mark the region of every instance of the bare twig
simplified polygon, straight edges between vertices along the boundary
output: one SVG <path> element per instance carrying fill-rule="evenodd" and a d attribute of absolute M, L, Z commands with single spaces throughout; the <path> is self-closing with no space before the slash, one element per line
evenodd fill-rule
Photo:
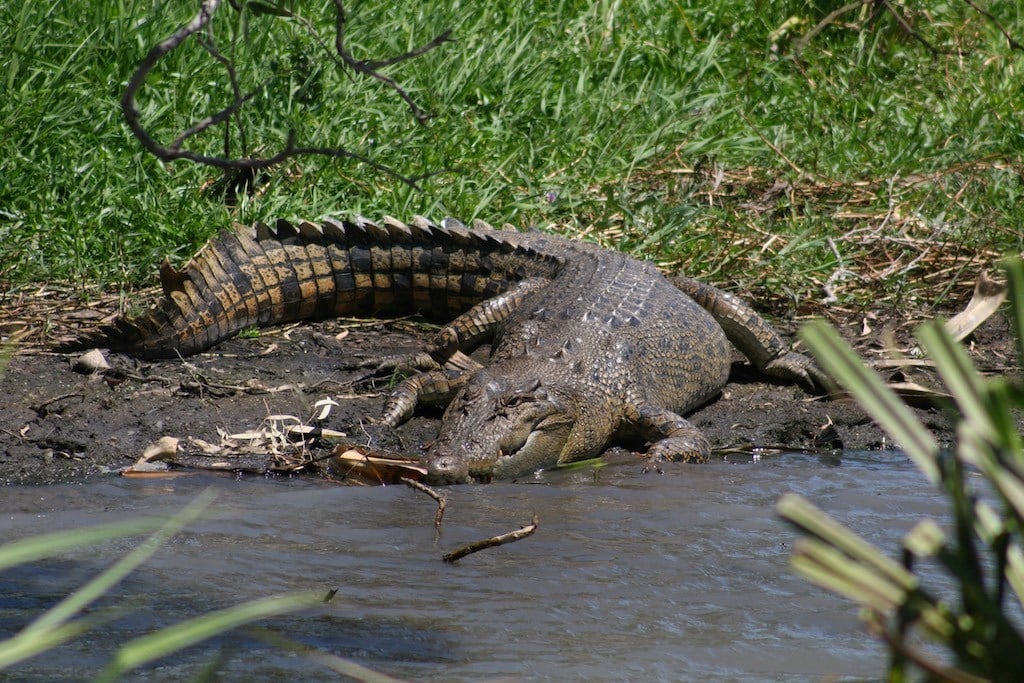
<path fill-rule="evenodd" d="M 1015 40 L 990 12 L 979 6 L 971 0 L 964 0 L 964 2 L 990 21 L 1003 35 L 1007 41 L 1010 48 L 1016 50 L 1024 50 L 1024 45 Z"/>
<path fill-rule="evenodd" d="M 451 40 L 451 30 L 446 30 L 425 45 L 413 50 L 385 60 L 357 60 L 345 47 L 344 38 L 346 18 L 343 0 L 335 0 L 336 16 L 335 24 L 336 28 L 335 49 L 345 64 L 354 71 L 371 77 L 384 83 L 398 94 L 406 103 L 413 115 L 421 125 L 432 117 L 420 108 L 411 97 L 395 80 L 379 71 L 379 69 L 399 63 L 423 54 Z"/>
<path fill-rule="evenodd" d="M 46 407 L 52 404 L 69 398 L 82 396 L 80 392 L 66 392 L 45 400 L 40 403 L 30 406 L 33 412 L 40 413 L 45 410 Z"/>
<path fill-rule="evenodd" d="M 940 51 L 932 45 L 912 27 L 904 16 L 887 0 L 882 0 L 885 7 L 890 13 L 901 27 L 906 33 L 926 47 L 933 56 L 940 54 Z"/>
<path fill-rule="evenodd" d="M 842 15 L 858 9 L 865 5 L 872 4 L 874 8 L 864 25 L 869 26 L 885 11 L 892 15 L 904 32 L 925 46 L 933 56 L 942 53 L 912 27 L 905 16 L 887 0 L 856 0 L 837 9 L 827 15 L 802 37 L 794 43 L 793 52 L 797 59 L 807 46 L 822 30 L 831 25 Z M 1001 26 L 991 16 L 979 9 L 969 0 L 964 1 L 991 19 L 1002 30 Z M 1011 48 L 1015 43 L 1003 29 L 1004 34 L 1011 43 Z"/>
<path fill-rule="evenodd" d="M 245 129 L 238 114 L 241 106 L 255 95 L 256 91 L 243 96 L 236 71 L 233 62 L 227 58 L 216 48 L 212 25 L 208 25 L 205 38 L 200 38 L 200 42 L 210 55 L 223 66 L 229 77 L 232 89 L 233 103 L 230 108 L 235 117 L 236 125 L 239 131 L 242 154 L 247 154 L 248 146 L 245 139 Z M 185 139 L 215 124 L 211 122 L 205 126 L 201 123 L 186 131 L 171 144 L 171 149 L 180 149 Z M 225 157 L 230 157 L 230 127 L 225 127 L 224 152 Z"/>
<path fill-rule="evenodd" d="M 437 502 L 438 506 L 435 516 L 434 523 L 435 530 L 439 535 L 447 500 L 446 495 L 438 492 L 434 489 L 425 485 L 420 482 L 407 477 L 400 477 L 400 481 L 410 487 L 426 494 L 432 498 Z"/>
<path fill-rule="evenodd" d="M 488 548 L 495 547 L 520 540 L 531 535 L 537 530 L 539 523 L 538 516 L 534 514 L 530 524 L 510 532 L 471 543 L 457 549 L 444 555 L 442 559 L 447 563 L 453 563 L 468 555 Z"/>

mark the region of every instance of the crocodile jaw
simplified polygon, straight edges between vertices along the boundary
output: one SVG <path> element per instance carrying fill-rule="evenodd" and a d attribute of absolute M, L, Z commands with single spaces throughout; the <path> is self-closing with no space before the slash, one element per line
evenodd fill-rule
<path fill-rule="evenodd" d="M 475 381 L 453 401 L 446 412 L 439 435 L 424 458 L 427 471 L 427 480 L 436 483 L 466 483 L 515 478 L 558 463 L 577 420 L 576 402 L 564 393 L 542 385 L 539 379 L 506 381 L 485 377 Z"/>

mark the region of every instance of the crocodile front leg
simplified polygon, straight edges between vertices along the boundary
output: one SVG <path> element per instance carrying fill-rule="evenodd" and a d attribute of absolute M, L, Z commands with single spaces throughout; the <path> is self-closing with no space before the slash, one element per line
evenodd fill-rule
<path fill-rule="evenodd" d="M 519 308 L 528 295 L 543 288 L 549 284 L 549 280 L 542 278 L 530 278 L 518 282 L 511 288 L 474 306 L 453 320 L 438 333 L 428 352 L 439 364 L 445 362 L 450 356 L 458 351 L 471 351 L 487 339 L 493 337 L 495 331 L 515 310 Z"/>
<path fill-rule="evenodd" d="M 833 385 L 831 379 L 807 356 L 789 350 L 780 336 L 764 319 L 738 297 L 701 282 L 685 277 L 676 277 L 671 280 L 673 284 L 711 314 L 723 329 L 729 341 L 745 355 L 759 372 L 777 380 L 796 383 L 809 393 L 827 393 Z"/>
<path fill-rule="evenodd" d="M 634 424 L 642 436 L 653 443 L 646 452 L 652 461 L 668 460 L 690 462 L 703 462 L 709 459 L 711 451 L 710 443 L 702 433 L 687 420 L 674 412 L 648 403 L 640 403 L 627 408 L 626 415 L 628 420 Z"/>

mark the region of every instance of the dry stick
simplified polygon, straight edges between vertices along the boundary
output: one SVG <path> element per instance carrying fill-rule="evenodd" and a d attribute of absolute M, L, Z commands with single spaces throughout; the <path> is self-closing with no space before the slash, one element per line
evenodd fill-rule
<path fill-rule="evenodd" d="M 64 393 L 45 400 L 38 404 L 29 407 L 35 412 L 38 413 L 50 405 L 56 402 L 69 398 L 81 396 L 81 392 L 67 392 L 69 393 Z"/>
<path fill-rule="evenodd" d="M 471 543 L 457 549 L 444 555 L 442 559 L 447 563 L 453 563 L 468 555 L 488 548 L 495 547 L 520 540 L 531 535 L 537 530 L 539 523 L 538 516 L 534 514 L 530 524 L 510 532 Z"/>
<path fill-rule="evenodd" d="M 939 54 L 939 50 L 932 45 L 912 27 L 903 15 L 887 0 L 856 0 L 856 1 L 839 8 L 830 13 L 794 44 L 794 53 L 798 57 L 814 37 L 841 15 L 869 4 L 875 4 L 875 9 L 868 23 L 873 22 L 882 9 L 887 10 L 906 33 L 922 44 L 931 52 L 933 56 Z M 968 4 L 995 21 L 991 16 L 974 6 L 970 0 L 964 0 Z M 1002 31 L 1013 47 L 1015 43 L 1005 31 Z M 998 27 L 1003 28 L 996 23 Z"/>
<path fill-rule="evenodd" d="M 825 28 L 834 22 L 841 15 L 859 8 L 864 5 L 872 2 L 875 0 L 856 0 L 856 1 L 837 9 L 830 13 L 825 17 L 806 34 L 794 43 L 794 53 L 798 57 L 813 38 Z"/>
<path fill-rule="evenodd" d="M 741 112 L 740 114 L 754 133 L 771 149 L 781 158 L 800 176 L 805 175 L 803 170 L 785 155 L 777 146 L 770 142 L 746 115 Z"/>
<path fill-rule="evenodd" d="M 223 66 L 229 77 L 233 98 L 235 122 L 239 131 L 240 145 L 243 154 L 247 153 L 248 145 L 246 141 L 245 129 L 239 113 L 241 106 L 255 95 L 256 91 L 243 96 L 234 63 L 219 52 L 215 44 L 215 39 L 211 23 L 206 28 L 206 35 L 204 39 L 200 33 L 199 42 L 213 58 Z M 187 138 L 205 130 L 204 122 L 200 122 L 196 126 L 182 133 L 171 145 L 171 149 L 179 149 Z M 224 151 L 225 157 L 230 157 L 230 126 L 225 126 Z"/>
<path fill-rule="evenodd" d="M 780 455 L 784 453 L 806 453 L 813 454 L 822 450 L 821 448 L 804 445 L 785 444 L 773 443 L 772 444 L 754 445 L 744 445 L 728 446 L 720 448 L 713 448 L 711 452 L 712 456 L 745 455 L 749 456 L 760 455 Z"/>
<path fill-rule="evenodd" d="M 912 27 L 904 16 L 887 0 L 881 0 L 884 6 L 894 18 L 904 31 L 927 48 L 932 53 L 933 57 L 941 53 L 940 51 L 932 45 L 918 32 Z"/>
<path fill-rule="evenodd" d="M 444 512 L 446 508 L 446 496 L 427 486 L 418 481 L 405 477 L 401 477 L 399 481 L 416 490 L 423 492 L 435 500 L 438 505 L 434 521 L 435 532 L 439 535 Z"/>
<path fill-rule="evenodd" d="M 389 175 L 414 188 L 419 189 L 418 181 L 433 174 L 408 177 L 363 155 L 344 148 L 300 147 L 296 145 L 296 135 L 294 130 L 289 131 L 284 148 L 272 156 L 263 158 L 249 157 L 238 159 L 211 156 L 179 148 L 185 140 L 236 115 L 253 94 L 241 96 L 236 88 L 233 102 L 218 112 L 198 122 L 176 138 L 170 147 L 164 146 L 153 139 L 140 121 L 141 115 L 135 101 L 136 95 L 157 63 L 187 39 L 207 27 L 220 4 L 220 0 L 203 0 L 199 11 L 191 20 L 150 50 L 130 79 L 122 96 L 121 107 L 127 123 L 135 136 L 150 153 L 164 161 L 182 159 L 223 169 L 253 170 L 271 167 L 291 157 L 302 155 L 318 155 L 353 159 Z M 341 57 L 353 69 L 381 80 L 394 89 L 412 107 L 414 114 L 421 123 L 427 118 L 412 102 L 407 93 L 393 80 L 375 71 L 373 62 L 362 62 L 350 57 L 346 51 Z M 446 32 L 422 48 L 381 63 L 387 64 L 416 56 L 449 40 L 450 32 Z M 344 15 L 340 0 L 335 0 L 339 13 L 338 26 L 343 26 Z M 208 39 L 204 46 L 210 51 L 213 39 Z M 340 34 L 335 43 L 342 46 Z"/>

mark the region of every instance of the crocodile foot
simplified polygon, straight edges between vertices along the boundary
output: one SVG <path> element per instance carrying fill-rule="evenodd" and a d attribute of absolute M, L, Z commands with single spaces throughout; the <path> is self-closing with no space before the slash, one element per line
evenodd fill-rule
<path fill-rule="evenodd" d="M 649 448 L 646 455 L 651 464 L 667 461 L 696 462 L 705 462 L 710 458 L 711 448 L 710 444 L 701 432 L 695 428 L 679 429 L 672 435 L 656 442 Z"/>
<path fill-rule="evenodd" d="M 834 386 L 834 381 L 807 356 L 796 352 L 788 352 L 767 363 L 763 370 L 767 376 L 781 381 L 795 383 L 810 394 L 826 394 L 831 392 Z"/>
<path fill-rule="evenodd" d="M 405 373 L 435 370 L 441 366 L 426 352 L 416 352 L 418 353 L 394 354 L 374 357 L 360 361 L 357 365 L 358 368 L 370 370 L 372 374 L 379 375 L 389 373 Z"/>

